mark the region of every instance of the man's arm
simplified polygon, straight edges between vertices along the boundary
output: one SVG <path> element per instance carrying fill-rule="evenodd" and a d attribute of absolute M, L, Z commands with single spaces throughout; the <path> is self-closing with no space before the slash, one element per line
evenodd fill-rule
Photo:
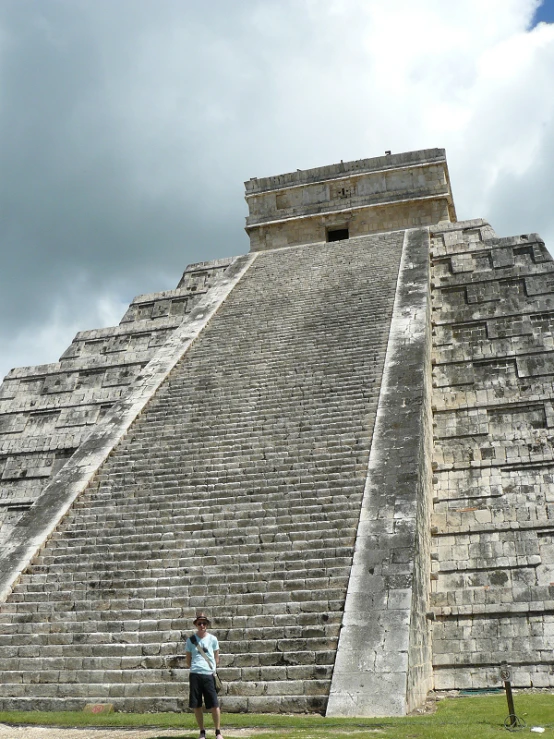
<path fill-rule="evenodd" d="M 220 666 L 219 665 L 219 660 L 220 654 L 219 650 L 218 650 L 214 652 L 214 655 L 216 667 Z"/>
<path fill-rule="evenodd" d="M 190 645 L 190 638 L 185 637 L 186 641 L 185 643 L 186 663 L 186 668 L 190 670 L 192 659 L 192 648 Z"/>

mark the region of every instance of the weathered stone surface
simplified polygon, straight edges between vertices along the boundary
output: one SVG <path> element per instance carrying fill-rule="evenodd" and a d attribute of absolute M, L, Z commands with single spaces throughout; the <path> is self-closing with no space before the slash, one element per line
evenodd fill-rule
<path fill-rule="evenodd" d="M 512 663 L 515 686 L 550 685 L 553 661 L 554 637 L 552 633 L 554 562 L 552 514 L 554 457 L 551 432 L 554 365 L 551 361 L 554 314 L 552 310 L 554 263 L 537 234 L 499 239 L 485 223 L 461 223 L 433 230 L 432 260 L 434 345 L 433 351 L 434 469 L 434 516 L 432 603 L 436 619 L 433 624 L 434 682 L 437 689 L 501 686 L 499 663 L 506 658 Z M 466 267 L 463 273 L 453 268 L 463 259 Z"/>
<path fill-rule="evenodd" d="M 429 518 L 430 446 L 431 442 L 427 377 L 430 367 L 428 231 L 405 231 L 403 254 L 399 273 L 388 347 L 369 465 L 345 607 L 345 612 L 327 711 L 327 715 L 402 715 L 414 705 L 418 705 L 431 688 L 429 627 L 426 620 L 429 559 Z"/>

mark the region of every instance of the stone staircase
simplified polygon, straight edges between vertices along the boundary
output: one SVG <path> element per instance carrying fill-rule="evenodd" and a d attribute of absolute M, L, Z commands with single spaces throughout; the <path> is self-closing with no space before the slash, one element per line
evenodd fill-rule
<path fill-rule="evenodd" d="M 130 305 L 119 326 L 79 332 L 57 363 L 12 369 L 0 386 L 0 546 L 8 542 L 14 527 L 24 514 L 41 496 L 48 483 L 67 462 L 95 425 L 99 424 L 116 402 L 127 395 L 140 373 L 172 333 L 192 311 L 210 287 L 218 283 L 234 260 L 226 259 L 188 265 L 176 290 L 137 296 Z"/>
<path fill-rule="evenodd" d="M 182 710 L 187 704 L 187 672 L 169 667 L 169 657 L 184 651 L 183 636 L 190 632 L 196 608 L 208 611 L 221 644 L 224 711 L 322 711 L 326 707 L 365 480 L 402 245 L 403 232 L 262 252 L 96 476 L 0 608 L 0 708 L 5 709 L 80 709 L 88 702 L 113 702 L 119 711 Z"/>

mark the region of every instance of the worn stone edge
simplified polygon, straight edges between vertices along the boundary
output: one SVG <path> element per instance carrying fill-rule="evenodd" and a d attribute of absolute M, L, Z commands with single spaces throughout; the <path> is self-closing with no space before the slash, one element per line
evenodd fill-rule
<path fill-rule="evenodd" d="M 384 209 L 410 203 L 419 203 L 423 201 L 447 200 L 451 199 L 451 193 L 446 189 L 440 193 L 424 194 L 414 194 L 410 197 L 393 197 L 385 201 L 366 203 L 358 205 L 352 205 L 343 208 L 331 207 L 327 210 L 315 210 L 308 212 L 298 213 L 280 218 L 275 218 L 268 216 L 266 220 L 261 219 L 255 220 L 251 220 L 247 216 L 245 229 L 248 233 L 256 229 L 296 221 L 311 219 L 320 219 L 323 217 L 363 210 L 367 211 L 380 208 Z M 363 235 L 374 235 L 372 234 L 360 234 Z M 387 234 L 392 231 L 386 231 Z"/>
<path fill-rule="evenodd" d="M 346 176 L 369 174 L 439 164 L 446 164 L 446 149 L 435 148 L 401 153 L 350 161 L 271 176 L 258 178 L 254 177 L 244 183 L 247 198 L 253 196 L 281 189 L 289 189 L 296 186 L 303 186 L 338 179 L 342 179 Z"/>
<path fill-rule="evenodd" d="M 421 478 L 427 476 L 421 441 L 423 427 L 428 417 L 426 385 L 426 374 L 430 373 L 429 334 L 429 228 L 406 230 L 400 265 L 382 381 L 352 566 L 327 710 L 327 716 L 380 716 L 405 715 L 408 705 L 408 677 L 411 622 L 413 618 L 413 558 L 417 553 L 417 525 L 425 527 L 426 522 L 418 520 L 418 498 L 427 487 Z M 405 564 L 395 565 L 389 556 L 408 547 L 414 555 Z M 407 353 L 415 370 L 406 376 Z M 420 583 L 424 599 L 428 583 Z M 403 500 L 400 494 L 403 488 L 406 493 Z M 409 464 L 404 463 L 407 450 Z"/>
<path fill-rule="evenodd" d="M 418 282 L 418 289 L 424 291 L 424 344 L 416 349 L 422 353 L 421 384 L 423 395 L 419 410 L 420 416 L 420 428 L 416 509 L 416 537 L 414 555 L 413 593 L 411 606 L 406 701 L 406 708 L 408 713 L 424 704 L 428 694 L 434 687 L 432 640 L 432 628 L 428 619 L 431 584 L 431 519 L 433 507 L 433 471 L 432 466 L 434 442 L 432 402 L 432 348 L 433 344 L 431 314 L 431 267 L 429 255 L 431 245 L 430 228 L 421 255 L 424 262 L 425 273 Z M 420 662 L 414 662 L 418 655 Z"/>
<path fill-rule="evenodd" d="M 176 328 L 137 377 L 135 386 L 125 398 L 117 402 L 105 418 L 92 429 L 70 460 L 58 473 L 46 487 L 37 502 L 26 512 L 13 529 L 8 544 L 0 548 L 0 604 L 8 598 L 14 585 L 67 513 L 75 500 L 86 488 L 101 465 L 124 436 L 131 425 L 152 398 L 159 387 L 213 317 L 232 290 L 251 266 L 257 255 L 248 254 L 235 259 L 222 278 L 206 293 L 180 326 Z"/>

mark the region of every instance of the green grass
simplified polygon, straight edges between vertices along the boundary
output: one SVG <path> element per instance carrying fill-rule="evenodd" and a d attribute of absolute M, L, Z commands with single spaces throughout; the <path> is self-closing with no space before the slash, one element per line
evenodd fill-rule
<path fill-rule="evenodd" d="M 400 718 L 353 719 L 329 719 L 313 715 L 308 716 L 241 714 L 224 714 L 222 723 L 229 736 L 238 728 L 250 729 L 249 738 L 254 739 L 337 739 L 344 737 L 388 739 L 499 739 L 510 735 L 502 726 L 508 712 L 505 697 L 501 695 L 462 697 L 440 701 L 434 714 Z M 182 729 L 181 739 L 195 739 L 198 735 L 192 714 L 121 714 L 95 715 L 73 712 L 0 712 L 0 723 L 61 726 L 152 727 L 152 739 L 157 739 L 156 729 L 167 728 Z M 515 712 L 527 722 L 527 729 L 517 733 L 529 735 L 531 726 L 543 726 L 546 730 L 542 737 L 554 737 L 554 694 L 515 694 Z M 211 717 L 206 716 L 206 727 L 211 728 Z"/>

